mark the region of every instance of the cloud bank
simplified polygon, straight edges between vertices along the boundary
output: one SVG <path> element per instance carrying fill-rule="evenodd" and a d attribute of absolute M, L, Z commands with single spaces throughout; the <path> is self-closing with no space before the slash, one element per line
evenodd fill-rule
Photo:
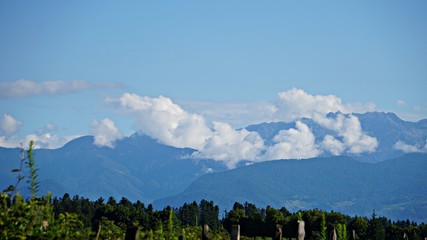
<path fill-rule="evenodd" d="M 72 80 L 70 81 L 58 80 L 39 82 L 28 80 L 18 80 L 13 82 L 0 82 L 0 98 L 12 98 L 33 96 L 48 95 L 56 95 L 69 93 L 88 89 L 101 88 L 118 88 L 122 85 L 115 83 L 111 83 L 95 84 L 87 81 L 81 80 Z"/>
<path fill-rule="evenodd" d="M 9 148 L 26 147 L 31 140 L 35 142 L 34 148 L 37 149 L 43 148 L 48 149 L 55 149 L 61 147 L 70 141 L 82 135 L 75 135 L 62 137 L 55 134 L 56 126 L 51 123 L 49 123 L 45 126 L 35 131 L 35 133 L 29 134 L 22 137 L 15 136 L 23 122 L 16 119 L 11 115 L 7 114 L 4 114 L 2 119 L 0 119 L 0 146 Z"/>
<path fill-rule="evenodd" d="M 279 93 L 277 101 L 269 107 L 272 119 L 282 121 L 289 121 L 309 117 L 316 123 L 336 134 L 337 138 L 331 135 L 326 135 L 323 140 L 317 141 L 310 127 L 306 124 L 297 120 L 295 128 L 280 131 L 274 138 L 272 146 L 267 146 L 257 132 L 251 132 L 245 129 L 235 130 L 228 123 L 215 121 L 208 121 L 201 115 L 187 111 L 167 97 L 162 96 L 155 98 L 128 93 L 124 94 L 118 98 L 105 99 L 107 102 L 114 103 L 121 110 L 131 115 L 135 120 L 133 126 L 138 133 L 146 134 L 156 139 L 161 143 L 176 147 L 189 147 L 197 150 L 193 157 L 206 158 L 211 158 L 215 160 L 222 161 L 232 169 L 240 160 L 262 161 L 266 160 L 316 157 L 323 153 L 328 152 L 336 156 L 343 153 L 356 154 L 375 151 L 378 144 L 377 140 L 363 132 L 360 122 L 355 115 L 341 113 L 357 109 L 371 109 L 373 104 L 357 105 L 343 104 L 340 98 L 332 95 L 326 96 L 314 96 L 298 89 L 292 89 L 288 91 Z M 331 112 L 340 112 L 332 116 L 327 116 Z"/>
<path fill-rule="evenodd" d="M 245 129 L 235 129 L 228 123 L 224 121 L 207 120 L 205 116 L 209 109 L 200 114 L 186 110 L 169 98 L 162 96 L 154 98 L 131 93 L 125 93 L 119 97 L 104 99 L 115 106 L 133 120 L 133 129 L 139 133 L 147 135 L 166 145 L 182 148 L 192 148 L 197 150 L 192 157 L 201 158 L 209 158 L 223 162 L 230 168 L 235 167 L 238 162 L 243 160 L 258 161 L 281 159 L 299 159 L 310 158 L 325 154 L 339 155 L 344 154 L 356 155 L 375 151 L 378 145 L 378 140 L 364 132 L 358 118 L 349 112 L 372 110 L 375 106 L 371 103 L 363 104 L 344 104 L 341 99 L 333 95 L 311 95 L 300 89 L 293 89 L 288 91 L 280 92 L 275 102 L 263 102 L 252 109 L 247 104 L 244 110 L 237 110 L 239 105 L 221 111 L 224 117 L 235 110 L 236 115 L 242 114 L 250 119 L 258 113 L 268 122 L 279 121 L 295 121 L 295 127 L 280 131 L 273 139 L 272 143 L 266 143 L 257 132 L 252 132 Z M 92 121 L 90 133 L 94 136 L 94 145 L 114 148 L 114 142 L 124 137 L 111 119 L 105 119 Z M 61 137 L 54 134 L 56 128 L 53 124 L 49 124 L 33 133 L 24 137 L 23 141 L 35 140 L 38 148 L 57 148 L 79 136 Z M 6 113 L 0 121 L 0 146 L 17 147 L 19 143 L 14 136 L 22 123 Z M 307 123 L 307 119 L 329 131 L 322 139 L 317 139 Z M 396 143 L 395 147 L 407 151 L 421 151 L 401 143 Z M 85 84 L 76 83 L 75 87 L 70 89 L 85 89 Z M 52 87 L 50 93 L 61 92 L 60 87 Z M 210 118 L 215 115 L 211 113 Z"/>
<path fill-rule="evenodd" d="M 294 88 L 287 91 L 277 93 L 277 96 L 275 118 L 281 121 L 293 121 L 300 118 L 312 118 L 316 116 L 323 115 L 330 113 L 340 112 L 343 113 L 354 113 L 371 111 L 375 109 L 375 104 L 371 103 L 364 103 L 343 104 L 342 99 L 334 95 L 311 95 L 301 89 Z"/>
<path fill-rule="evenodd" d="M 197 114 L 187 112 L 168 98 L 161 96 L 157 98 L 143 97 L 136 94 L 125 93 L 120 98 L 106 100 L 110 102 L 114 102 L 124 111 L 132 115 L 135 119 L 134 128 L 140 133 L 146 134 L 156 139 L 161 143 L 176 147 L 187 147 L 199 150 L 196 154 L 199 157 L 207 157 L 226 162 L 227 166 L 232 167 L 240 160 L 256 160 L 258 159 L 264 144 L 260 136 L 256 133 L 245 130 L 235 130 L 228 123 L 216 122 L 207 123 L 203 117 Z"/>
<path fill-rule="evenodd" d="M 402 141 L 399 141 L 394 144 L 394 148 L 397 150 L 404 151 L 402 152 L 409 153 L 427 153 L 427 139 L 424 145 L 411 145 L 406 143 Z"/>

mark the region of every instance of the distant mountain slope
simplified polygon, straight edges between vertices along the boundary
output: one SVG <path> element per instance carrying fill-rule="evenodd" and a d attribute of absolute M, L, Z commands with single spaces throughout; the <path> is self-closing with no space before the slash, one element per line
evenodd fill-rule
<path fill-rule="evenodd" d="M 376 138 L 379 144 L 375 152 L 371 153 L 365 153 L 357 155 L 349 155 L 359 160 L 370 162 L 376 162 L 400 156 L 405 153 L 393 147 L 398 141 L 402 141 L 410 145 L 422 145 L 426 144 L 427 136 L 427 119 L 416 122 L 410 122 L 402 120 L 393 113 L 375 112 L 368 112 L 363 114 L 352 114 L 358 117 L 363 131 L 369 135 Z M 273 144 L 273 138 L 282 130 L 287 130 L 291 128 L 295 128 L 295 122 L 286 123 L 284 122 L 273 122 L 271 123 L 263 123 L 251 125 L 245 128 L 248 130 L 258 132 L 266 144 L 270 146 Z M 316 138 L 316 143 L 319 144 L 327 134 L 339 139 L 336 133 L 320 125 L 311 119 L 303 118 L 299 120 L 308 125 Z M 330 113 L 328 117 L 336 118 L 337 113 Z M 332 156 L 324 152 L 319 156 Z"/>
<path fill-rule="evenodd" d="M 226 170 L 223 165 L 211 160 L 200 160 L 187 158 L 195 151 L 191 149 L 180 149 L 160 144 L 149 137 L 136 134 L 117 142 L 114 149 L 104 147 L 100 148 L 93 144 L 93 136 L 81 137 L 70 142 L 63 147 L 55 150 L 35 150 L 36 163 L 40 170 L 41 185 L 43 192 L 51 191 L 56 195 L 61 196 L 66 192 L 92 198 L 113 196 L 118 198 L 124 196 L 132 200 L 141 200 L 145 202 L 150 202 L 154 199 L 171 195 L 180 192 L 199 176 L 211 170 Z M 1 169 L 0 188 L 4 189 L 10 184 L 15 182 L 15 175 L 8 171 L 18 167 L 19 149 L 10 149 L 0 148 L 0 161 Z"/>
<path fill-rule="evenodd" d="M 282 160 L 259 163 L 229 171 L 204 175 L 191 184 L 186 190 L 176 196 L 162 199 L 154 202 L 155 207 L 160 207 L 168 205 L 179 206 L 186 202 L 197 201 L 204 198 L 212 200 L 224 209 L 230 209 L 234 201 L 243 202 L 247 201 L 262 207 L 269 205 L 275 207 L 285 207 L 292 211 L 315 208 L 338 211 L 345 213 L 369 216 L 374 208 L 380 216 L 382 214 L 393 219 L 410 219 L 427 222 L 427 169 L 427 154 L 409 154 L 402 157 L 374 164 L 360 162 L 347 157 L 316 158 L 307 160 Z"/>

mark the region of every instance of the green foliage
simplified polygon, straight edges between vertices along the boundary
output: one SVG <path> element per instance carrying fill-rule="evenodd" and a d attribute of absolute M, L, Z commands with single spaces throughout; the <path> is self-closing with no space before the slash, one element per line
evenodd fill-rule
<path fill-rule="evenodd" d="M 25 160 L 24 150 L 25 149 L 21 148 L 20 153 L 20 164 L 19 168 L 11 170 L 11 172 L 16 173 L 18 173 L 17 180 L 15 184 L 16 185 L 10 185 L 2 192 L 6 193 L 10 193 L 12 197 L 13 196 L 14 196 L 18 188 L 19 183 L 26 177 L 22 174 L 23 167 Z"/>
<path fill-rule="evenodd" d="M 300 212 L 297 213 L 298 219 L 300 221 L 302 221 L 303 220 L 302 215 L 302 213 Z"/>
<path fill-rule="evenodd" d="M 30 141 L 29 145 L 29 149 L 27 151 L 28 159 L 27 163 L 29 171 L 30 177 L 29 175 L 29 180 L 27 180 L 27 183 L 29 183 L 29 188 L 31 192 L 31 196 L 34 200 L 37 196 L 37 193 L 39 188 L 38 175 L 38 170 L 35 166 L 35 161 L 33 155 L 33 153 L 34 141 Z"/>
<path fill-rule="evenodd" d="M 369 225 L 369 221 L 367 218 L 363 217 L 359 217 L 355 216 L 350 222 L 349 227 L 350 231 L 355 230 L 356 233 L 356 237 L 360 239 L 365 239 L 367 236 Z"/>
<path fill-rule="evenodd" d="M 327 233 L 327 228 L 326 221 L 325 212 L 322 212 L 320 226 L 320 235 L 322 240 L 326 240 L 328 236 Z"/>
<path fill-rule="evenodd" d="M 200 207 L 200 211 L 199 224 L 202 226 L 206 224 L 208 225 L 211 230 L 215 231 L 219 231 L 220 227 L 220 222 L 218 218 L 219 212 L 219 207 L 216 205 L 211 201 L 201 200 L 199 207 Z"/>
<path fill-rule="evenodd" d="M 124 239 L 125 235 L 123 230 L 118 226 L 115 223 L 115 222 L 105 217 L 102 217 L 101 222 L 101 228 L 100 235 L 100 239 Z"/>
<path fill-rule="evenodd" d="M 380 218 L 378 218 L 374 210 L 372 216 L 373 217 L 371 217 L 367 231 L 367 237 L 368 235 L 370 239 L 375 240 L 384 240 L 385 238 L 385 232 Z"/>
<path fill-rule="evenodd" d="M 198 204 L 194 201 L 190 204 L 184 203 L 184 205 L 178 209 L 178 215 L 181 221 L 181 224 L 184 226 L 198 226 L 199 216 L 199 208 Z"/>
<path fill-rule="evenodd" d="M 336 228 L 337 232 L 337 239 L 340 240 L 345 240 L 349 239 L 347 237 L 347 229 L 345 224 L 338 224 Z"/>

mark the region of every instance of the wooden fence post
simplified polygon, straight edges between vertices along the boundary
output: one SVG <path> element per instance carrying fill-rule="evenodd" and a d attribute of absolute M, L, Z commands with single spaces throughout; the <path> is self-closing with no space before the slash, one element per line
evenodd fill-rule
<path fill-rule="evenodd" d="M 232 225 L 231 234 L 231 240 L 240 240 L 240 225 L 238 224 L 234 225 Z"/>
<path fill-rule="evenodd" d="M 282 240 L 282 225 L 278 224 L 276 224 L 275 234 L 274 236 L 274 240 Z"/>
<path fill-rule="evenodd" d="M 127 228 L 125 235 L 125 240 L 138 240 L 139 238 L 139 231 L 138 227 L 129 227 L 131 228 Z"/>
<path fill-rule="evenodd" d="M 301 220 L 298 220 L 298 240 L 304 240 L 305 236 L 305 222 Z"/>
<path fill-rule="evenodd" d="M 202 240 L 208 240 L 209 227 L 206 223 L 203 227 L 202 232 Z"/>

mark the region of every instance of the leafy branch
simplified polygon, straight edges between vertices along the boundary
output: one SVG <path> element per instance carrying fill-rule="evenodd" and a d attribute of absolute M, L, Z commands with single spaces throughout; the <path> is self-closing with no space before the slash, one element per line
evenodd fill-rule
<path fill-rule="evenodd" d="M 30 171 L 30 177 L 27 181 L 30 185 L 29 189 L 31 190 L 31 195 L 32 199 L 35 199 L 37 197 L 37 193 L 39 188 L 38 175 L 38 170 L 35 166 L 35 161 L 33 155 L 34 141 L 30 141 L 29 145 L 29 149 L 27 150 L 28 160 L 27 164 Z"/>
<path fill-rule="evenodd" d="M 17 181 L 16 181 L 15 185 L 11 185 L 6 189 L 2 192 L 8 193 L 6 192 L 11 192 L 11 196 L 13 197 L 16 193 L 19 184 L 25 177 L 26 176 L 22 175 L 22 171 L 25 159 L 24 153 L 25 151 L 23 147 L 21 142 L 20 155 L 20 164 L 19 168 L 11 170 L 11 172 L 16 173 L 18 173 Z"/>

